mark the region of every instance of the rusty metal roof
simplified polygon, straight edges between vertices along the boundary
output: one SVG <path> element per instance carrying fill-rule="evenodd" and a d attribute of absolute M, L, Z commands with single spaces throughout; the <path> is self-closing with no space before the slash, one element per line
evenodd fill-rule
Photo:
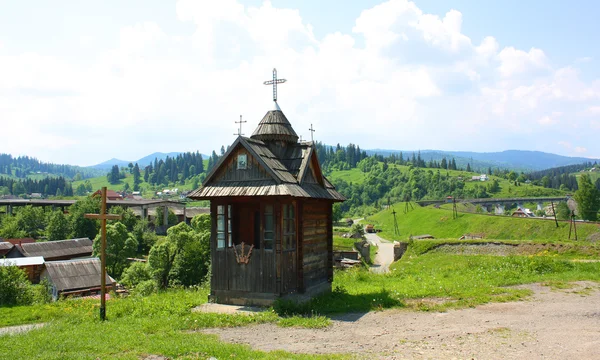
<path fill-rule="evenodd" d="M 45 263 L 45 270 L 52 284 L 56 287 L 57 291 L 69 291 L 76 290 L 99 287 L 101 284 L 101 266 L 99 258 L 92 258 L 90 259 L 83 259 L 63 261 L 51 261 Z M 107 286 L 113 284 L 114 280 L 107 274 L 105 274 Z"/>

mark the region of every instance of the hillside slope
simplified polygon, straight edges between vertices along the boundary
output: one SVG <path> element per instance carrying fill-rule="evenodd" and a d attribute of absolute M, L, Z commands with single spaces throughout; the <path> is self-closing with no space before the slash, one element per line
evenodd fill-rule
<path fill-rule="evenodd" d="M 430 234 L 437 238 L 457 239 L 466 233 L 479 234 L 484 234 L 486 239 L 532 240 L 555 241 L 561 241 L 568 240 L 569 222 L 559 222 L 559 228 L 556 228 L 554 221 L 545 220 L 474 214 L 459 213 L 457 219 L 453 219 L 451 211 L 429 207 L 422 208 L 413 203 L 413 209 L 404 214 L 405 202 L 392 205 L 395 210 L 400 234 L 395 236 L 392 209 L 384 210 L 364 220 L 383 230 L 379 236 L 391 240 L 406 240 L 412 235 Z M 600 226 L 593 224 L 577 223 L 577 231 L 579 239 L 584 241 L 590 235 L 600 231 Z"/>

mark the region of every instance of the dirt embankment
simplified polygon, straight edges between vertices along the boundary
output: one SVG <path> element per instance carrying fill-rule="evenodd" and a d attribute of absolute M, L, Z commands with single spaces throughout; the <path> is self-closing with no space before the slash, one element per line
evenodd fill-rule
<path fill-rule="evenodd" d="M 431 358 L 532 359 L 600 359 L 600 284 L 589 282 L 578 282 L 568 289 L 559 290 L 537 284 L 522 286 L 532 290 L 534 294 L 529 301 L 488 304 L 474 308 L 437 313 L 417 312 L 405 310 L 391 310 L 361 314 L 348 314 L 334 320 L 330 328 L 318 330 L 295 328 L 281 328 L 270 323 L 249 327 L 218 329 L 208 329 L 203 332 L 219 335 L 223 341 L 248 344 L 254 348 L 267 351 L 279 349 L 297 353 L 345 353 L 352 354 L 361 359 L 427 359 Z M 268 334 L 267 338 L 256 334 Z"/>

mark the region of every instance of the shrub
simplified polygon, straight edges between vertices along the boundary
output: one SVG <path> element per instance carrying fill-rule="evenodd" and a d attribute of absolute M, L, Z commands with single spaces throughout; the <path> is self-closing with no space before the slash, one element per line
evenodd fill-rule
<path fill-rule="evenodd" d="M 125 270 L 121 279 L 121 283 L 125 286 L 129 288 L 135 288 L 139 284 L 145 281 L 153 279 L 149 267 L 146 263 L 139 262 L 135 262 Z"/>
<path fill-rule="evenodd" d="M 154 280 L 145 280 L 147 281 L 140 282 L 135 288 L 133 292 L 134 294 L 144 296 L 148 296 L 158 291 L 158 287 L 156 281 Z"/>
<path fill-rule="evenodd" d="M 0 266 L 0 306 L 11 305 L 23 305 L 32 303 L 32 294 L 30 290 L 30 283 L 24 270 L 22 270 L 15 266 Z"/>

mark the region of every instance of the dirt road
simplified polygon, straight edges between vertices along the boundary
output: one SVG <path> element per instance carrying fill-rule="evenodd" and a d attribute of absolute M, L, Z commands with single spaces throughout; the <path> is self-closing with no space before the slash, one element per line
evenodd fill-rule
<path fill-rule="evenodd" d="M 282 328 L 272 324 L 222 329 L 207 329 L 206 333 L 218 334 L 224 341 L 247 344 L 254 348 L 267 351 L 280 349 L 298 353 L 350 353 L 361 359 L 450 359 L 454 358 L 501 359 L 600 359 L 600 285 L 592 282 L 579 282 L 570 289 L 556 290 L 537 284 L 522 286 L 533 290 L 534 294 L 529 301 L 488 304 L 474 308 L 437 313 L 417 312 L 405 310 L 391 310 L 361 314 L 349 314 L 335 320 L 329 328 L 318 330 L 295 328 Z M 256 334 L 269 334 L 267 338 Z"/>
<path fill-rule="evenodd" d="M 371 271 L 378 273 L 384 273 L 389 271 L 389 267 L 392 263 L 394 259 L 394 245 L 390 242 L 381 238 L 375 233 L 365 233 L 365 236 L 368 242 L 373 246 L 378 246 L 377 256 L 373 260 L 374 266 L 371 267 Z"/>

